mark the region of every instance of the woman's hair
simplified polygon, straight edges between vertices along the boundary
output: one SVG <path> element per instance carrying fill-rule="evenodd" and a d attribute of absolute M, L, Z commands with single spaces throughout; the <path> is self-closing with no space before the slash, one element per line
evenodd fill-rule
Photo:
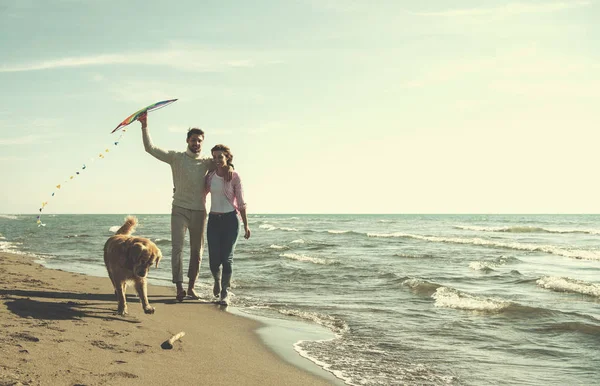
<path fill-rule="evenodd" d="M 211 150 L 211 154 L 215 151 L 221 151 L 225 156 L 227 160 L 227 165 L 231 166 L 233 168 L 234 166 L 232 162 L 233 160 L 233 155 L 231 152 L 230 148 L 222 144 L 216 144 Z"/>

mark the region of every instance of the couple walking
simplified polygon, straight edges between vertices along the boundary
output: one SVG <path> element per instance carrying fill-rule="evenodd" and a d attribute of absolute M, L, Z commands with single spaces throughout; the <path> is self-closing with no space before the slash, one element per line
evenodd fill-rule
<path fill-rule="evenodd" d="M 251 234 L 248 223 L 240 176 L 233 168 L 233 155 L 227 146 L 219 144 L 210 149 L 212 157 L 204 157 L 200 155 L 205 133 L 199 128 L 191 128 L 187 134 L 187 148 L 184 152 L 174 151 L 166 151 L 157 147 L 152 143 L 147 124 L 147 115 L 145 114 L 138 119 L 141 123 L 143 142 L 146 152 L 171 166 L 174 188 L 171 217 L 172 263 L 173 281 L 176 285 L 178 302 L 187 297 L 195 299 L 199 298 L 194 288 L 198 277 L 204 244 L 204 234 L 207 218 L 205 205 L 207 194 L 211 194 L 211 206 L 208 218 L 207 233 L 210 269 L 214 278 L 213 295 L 218 298 L 221 305 L 229 305 L 229 290 L 231 283 L 233 256 L 239 232 L 241 218 L 244 228 L 244 236 L 247 240 Z M 183 287 L 183 264 L 182 251 L 186 231 L 189 231 L 190 247 L 190 261 L 187 275 L 189 279 L 187 293 Z"/>

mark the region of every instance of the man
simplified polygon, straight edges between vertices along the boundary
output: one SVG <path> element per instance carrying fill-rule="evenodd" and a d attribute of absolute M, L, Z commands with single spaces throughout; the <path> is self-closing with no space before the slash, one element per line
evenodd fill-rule
<path fill-rule="evenodd" d="M 176 299 L 181 302 L 187 296 L 194 299 L 200 298 L 194 289 L 198 276 L 204 244 L 204 232 L 207 218 L 204 199 L 205 176 L 209 170 L 215 169 L 214 163 L 210 157 L 200 157 L 205 132 L 198 128 L 191 128 L 187 134 L 187 148 L 184 152 L 166 151 L 154 146 L 150 137 L 147 125 L 147 114 L 143 114 L 138 120 L 141 122 L 143 143 L 146 151 L 159 160 L 167 163 L 171 166 L 174 188 L 171 218 L 172 260 L 172 277 L 177 289 Z M 183 264 L 182 251 L 186 230 L 189 230 L 190 246 L 190 259 L 188 271 L 189 282 L 187 292 L 183 288 Z"/>

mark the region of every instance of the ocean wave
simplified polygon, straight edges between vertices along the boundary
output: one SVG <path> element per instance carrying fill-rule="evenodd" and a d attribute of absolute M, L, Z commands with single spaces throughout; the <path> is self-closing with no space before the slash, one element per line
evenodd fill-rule
<path fill-rule="evenodd" d="M 337 370 L 332 370 L 332 364 L 325 362 L 310 354 L 307 350 L 303 349 L 302 345 L 306 343 L 306 341 L 300 340 L 293 345 L 295 351 L 302 357 L 309 360 L 314 363 L 318 366 L 331 373 L 336 377 L 341 380 L 345 383 L 349 385 L 355 385 L 352 382 L 352 378 L 345 375 L 343 371 Z"/>
<path fill-rule="evenodd" d="M 480 297 L 465 293 L 449 287 L 439 287 L 431 296 L 435 301 L 435 306 L 437 307 L 459 309 L 475 311 L 498 312 L 510 306 L 511 302 L 496 298 L 492 298 Z"/>
<path fill-rule="evenodd" d="M 17 220 L 18 218 L 18 217 L 14 215 L 0 214 L 0 218 L 12 220 Z"/>
<path fill-rule="evenodd" d="M 379 233 L 368 233 L 367 236 L 377 238 L 408 238 L 426 241 L 455 244 L 467 244 L 488 247 L 502 248 L 532 252 L 543 252 L 576 259 L 591 260 L 596 260 L 600 261 L 600 251 L 573 249 L 568 249 L 551 245 L 543 245 L 512 242 L 506 242 L 476 238 L 467 238 L 428 236 L 409 234 L 398 232 L 396 233 L 381 234 Z"/>
<path fill-rule="evenodd" d="M 109 228 L 109 232 L 114 233 L 115 233 L 120 229 L 122 225 L 115 225 L 117 226 L 112 226 Z"/>
<path fill-rule="evenodd" d="M 297 239 L 290 242 L 292 244 L 301 244 L 305 243 L 305 240 L 301 239 Z"/>
<path fill-rule="evenodd" d="M 492 272 L 497 267 L 496 264 L 490 262 L 480 261 L 474 261 L 476 262 L 472 262 L 469 264 L 469 268 L 476 271 L 482 271 L 486 273 Z"/>
<path fill-rule="evenodd" d="M 76 235 L 67 235 L 63 237 L 66 238 L 84 238 L 91 237 L 91 235 L 87 234 L 83 234 L 79 235 L 75 234 Z"/>
<path fill-rule="evenodd" d="M 24 255 L 31 255 L 29 254 L 21 251 L 19 246 L 23 244 L 19 242 L 0 241 L 0 252 L 4 252 L 8 253 Z"/>
<path fill-rule="evenodd" d="M 436 293 L 437 289 L 443 286 L 432 282 L 430 282 L 421 279 L 413 278 L 403 280 L 402 285 L 408 287 L 414 292 L 422 295 L 431 296 Z"/>
<path fill-rule="evenodd" d="M 435 255 L 429 254 L 417 254 L 401 253 L 397 253 L 393 255 L 397 257 L 416 259 L 431 259 L 438 258 L 440 257 Z"/>
<path fill-rule="evenodd" d="M 544 276 L 537 280 L 537 285 L 543 288 L 558 292 L 564 292 L 581 294 L 596 297 L 600 297 L 600 285 L 570 278 L 568 277 L 562 277 Z"/>
<path fill-rule="evenodd" d="M 274 225 L 266 223 L 264 224 L 259 225 L 259 229 L 265 229 L 269 231 L 271 231 L 277 229 Z"/>
<path fill-rule="evenodd" d="M 295 309 L 278 309 L 278 312 L 284 315 L 293 316 L 313 322 L 323 326 L 331 330 L 335 334 L 339 337 L 349 331 L 349 327 L 345 321 L 341 319 L 329 315 L 297 310 Z"/>
<path fill-rule="evenodd" d="M 477 261 L 469 263 L 469 268 L 476 271 L 482 271 L 487 273 L 494 271 L 494 269 L 513 261 L 520 261 L 514 257 L 505 256 L 501 256 L 496 258 L 492 261 Z"/>
<path fill-rule="evenodd" d="M 269 248 L 273 249 L 282 250 L 280 249 L 284 249 L 288 248 L 286 246 L 282 246 L 274 244 L 273 244 L 269 246 Z"/>
<path fill-rule="evenodd" d="M 299 254 L 291 253 L 284 253 L 279 255 L 280 257 L 284 257 L 293 260 L 304 262 L 308 262 L 316 264 L 325 265 L 330 264 L 327 260 L 320 258 L 303 255 Z"/>
<path fill-rule="evenodd" d="M 171 245 L 171 240 L 169 239 L 162 239 L 158 238 L 154 240 L 154 243 L 157 245 Z"/>
<path fill-rule="evenodd" d="M 578 322 L 564 322 L 560 323 L 555 323 L 545 327 L 536 329 L 539 331 L 548 332 L 576 332 L 585 334 L 590 335 L 594 337 L 600 337 L 600 326 L 593 324 Z"/>
<path fill-rule="evenodd" d="M 280 230 L 290 232 L 298 232 L 299 230 L 295 228 L 285 227 L 277 227 L 271 224 L 266 223 L 259 226 L 260 229 L 264 229 L 268 231 Z"/>
<path fill-rule="evenodd" d="M 352 231 L 346 230 L 328 230 L 327 233 L 334 234 L 342 234 L 349 233 Z"/>
<path fill-rule="evenodd" d="M 600 235 L 600 230 L 592 229 L 551 229 L 533 226 L 514 226 L 496 227 L 474 226 L 469 226 L 457 225 L 453 228 L 464 230 L 484 232 L 494 232 L 517 233 L 543 233 L 564 234 L 568 234 L 572 233 L 577 234 L 585 234 Z"/>

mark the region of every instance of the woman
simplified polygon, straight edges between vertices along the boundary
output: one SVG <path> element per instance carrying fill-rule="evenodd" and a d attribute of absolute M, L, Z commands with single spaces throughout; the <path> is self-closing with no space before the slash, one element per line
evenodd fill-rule
<path fill-rule="evenodd" d="M 233 170 L 229 176 L 232 165 L 233 155 L 227 146 L 220 144 L 211 149 L 212 156 L 217 168 L 206 175 L 205 188 L 205 195 L 211 193 L 211 206 L 208 219 L 207 236 L 210 268 L 215 281 L 213 291 L 215 297 L 220 296 L 220 305 L 229 305 L 229 290 L 232 272 L 233 255 L 239 233 L 239 223 L 238 211 L 244 225 L 244 236 L 247 240 L 251 233 L 248 224 L 246 210 L 246 204 L 244 200 L 241 181 L 239 174 Z M 222 276 L 220 270 L 222 264 Z"/>

